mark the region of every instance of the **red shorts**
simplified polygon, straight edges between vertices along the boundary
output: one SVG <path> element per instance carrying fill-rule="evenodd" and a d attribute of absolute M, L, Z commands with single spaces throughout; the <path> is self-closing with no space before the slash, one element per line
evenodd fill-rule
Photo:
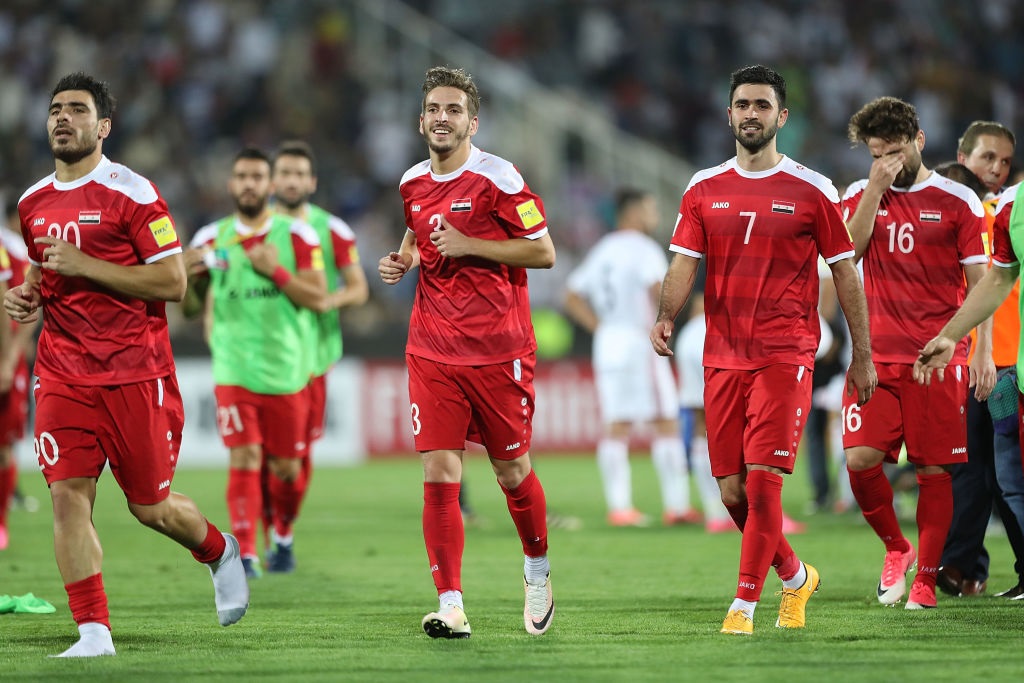
<path fill-rule="evenodd" d="M 326 374 L 312 377 L 306 389 L 309 405 L 309 419 L 307 440 L 310 445 L 314 442 L 322 438 L 325 424 L 327 393 L 327 385 Z"/>
<path fill-rule="evenodd" d="M 406 356 L 409 373 L 409 388 L 413 434 L 417 451 L 422 452 L 437 450 L 464 450 L 467 440 L 482 444 L 493 459 L 512 460 L 528 453 L 532 432 L 532 419 L 534 411 L 534 391 L 533 384 L 535 356 L 531 354 L 524 358 L 493 365 L 474 366 L 450 365 L 411 355 Z"/>
<path fill-rule="evenodd" d="M 26 361 L 23 356 L 15 369 L 12 386 L 8 392 L 0 395 L 0 447 L 11 446 L 24 436 L 28 413 L 28 387 L 30 378 Z"/>
<path fill-rule="evenodd" d="M 116 386 L 70 386 L 53 380 L 37 380 L 34 389 L 36 403 L 35 432 L 35 449 L 40 467 L 48 484 L 71 478 L 98 478 L 106 462 L 130 504 L 153 505 L 168 497 L 177 461 L 184 421 L 184 412 L 175 374 L 163 378 Z"/>
<path fill-rule="evenodd" d="M 812 390 L 812 373 L 801 365 L 777 364 L 754 370 L 733 370 L 705 368 L 705 410 L 708 444 L 712 473 L 717 478 L 745 472 L 746 465 L 761 465 L 776 468 L 790 474 L 793 470 L 800 440 L 811 405 Z"/>
<path fill-rule="evenodd" d="M 967 367 L 951 365 L 946 368 L 943 382 L 934 376 L 930 385 L 920 385 L 913 378 L 911 364 L 876 364 L 878 387 L 865 406 L 857 407 L 855 397 L 843 395 L 843 448 L 868 447 L 883 451 L 887 462 L 897 462 L 902 444 L 906 442 L 909 462 L 919 466 L 955 464 L 967 461 L 966 404 L 968 395 L 969 375 Z"/>
<path fill-rule="evenodd" d="M 255 444 L 261 445 L 265 454 L 283 458 L 301 458 L 308 452 L 309 398 L 306 388 L 293 394 L 279 395 L 257 394 L 241 387 L 219 385 L 214 387 L 218 414 L 218 428 L 225 447 L 232 448 Z"/>

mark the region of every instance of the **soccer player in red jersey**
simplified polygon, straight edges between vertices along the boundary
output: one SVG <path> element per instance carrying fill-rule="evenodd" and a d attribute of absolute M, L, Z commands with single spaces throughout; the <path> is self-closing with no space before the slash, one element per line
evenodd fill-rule
<path fill-rule="evenodd" d="M 33 323 L 45 309 L 35 365 L 35 448 L 53 503 L 55 555 L 81 638 L 58 657 L 88 657 L 115 654 L 101 569 L 102 551 L 92 519 L 97 479 L 107 463 L 128 501 L 128 508 L 139 521 L 183 545 L 212 572 L 219 623 L 226 626 L 239 621 L 247 609 L 249 593 L 235 538 L 210 524 L 190 499 L 171 490 L 184 418 L 167 329 L 165 301 L 182 299 L 187 284 L 182 251 L 166 204 L 150 181 L 102 155 L 102 144 L 111 131 L 114 100 L 105 84 L 81 72 L 62 77 L 52 92 L 46 128 L 57 170 L 28 189 L 19 200 L 20 223 L 31 265 L 21 285 L 6 292 L 4 309 L 18 323 Z"/>
<path fill-rule="evenodd" d="M 419 272 L 406 349 L 413 435 L 424 464 L 423 529 L 428 558 L 441 608 L 426 615 L 421 624 L 430 637 L 461 638 L 471 636 L 464 610 L 461 581 L 464 529 L 458 502 L 463 455 L 467 439 L 485 445 L 526 554 L 524 626 L 529 634 L 540 635 L 549 628 L 554 611 L 547 554 L 546 502 L 542 485 L 532 469 L 529 453 L 534 405 L 533 381 L 536 344 L 530 316 L 526 268 L 552 268 L 556 257 L 541 201 L 510 162 L 476 148 L 471 141 L 478 129 L 479 93 L 471 77 L 462 70 L 435 66 L 426 73 L 419 129 L 429 148 L 429 158 L 405 172 L 401 184 L 407 230 L 399 250 L 380 259 L 378 269 L 383 282 L 394 285 L 415 267 Z"/>
<path fill-rule="evenodd" d="M 882 97 L 865 104 L 849 121 L 849 137 L 853 143 L 864 143 L 874 160 L 868 178 L 849 185 L 842 204 L 863 270 L 872 332 L 872 352 L 878 368 L 879 385 L 873 401 L 865 406 L 856 405 L 850 396 L 843 399 L 844 442 L 852 490 L 867 521 L 885 545 L 886 553 L 877 592 L 878 602 L 893 606 L 906 595 L 906 575 L 917 561 L 918 569 L 906 601 L 907 610 L 936 607 L 936 575 L 953 510 L 950 466 L 967 461 L 966 406 L 969 385 L 980 401 L 986 399 L 995 382 L 990 320 L 979 326 L 978 349 L 968 367 L 966 341 L 958 345 L 944 383 L 921 387 L 912 376 L 921 341 L 935 336 L 942 320 L 947 320 L 963 302 L 966 289 L 973 288 L 985 273 L 987 261 L 982 236 L 985 230 L 983 204 L 970 188 L 929 171 L 920 158 L 926 140 L 913 106 L 894 97 Z M 918 550 L 904 537 L 894 510 L 892 488 L 883 471 L 883 461 L 896 462 L 904 442 L 919 485 L 917 516 Z"/>
<path fill-rule="evenodd" d="M 24 436 L 28 413 L 28 388 L 30 379 L 26 356 L 34 342 L 36 325 L 21 325 L 10 321 L 11 330 L 5 324 L 1 331 L 10 335 L 5 343 L 0 343 L 0 551 L 8 546 L 7 514 L 17 485 L 17 466 L 13 450 L 16 443 Z M 20 233 L 8 228 L 19 224 L 17 204 L 13 201 L 5 210 L 9 214 L 7 225 L 0 227 L 0 277 L 9 276 L 0 292 L 22 284 L 28 265 L 26 247 Z"/>
<path fill-rule="evenodd" d="M 830 180 L 777 152 L 776 133 L 787 121 L 785 81 L 777 72 L 757 64 L 732 73 L 728 117 L 736 141 L 736 156 L 722 164 L 696 173 L 683 195 L 670 247 L 675 254 L 663 282 L 659 316 L 650 336 L 655 350 L 662 355 L 673 355 L 668 345 L 676 319 L 691 292 L 700 259 L 706 259 L 705 310 L 707 329 L 704 351 L 706 424 L 712 472 L 719 484 L 723 502 L 742 534 L 738 589 L 720 632 L 745 635 L 753 632 L 753 616 L 770 565 L 784 582 L 776 627 L 804 628 L 806 603 L 819 586 L 818 570 L 800 560 L 782 533 L 782 475 L 791 473 L 812 397 L 811 375 L 819 339 L 817 260 L 820 254 L 830 267 L 853 342 L 853 356 L 847 382 L 847 393 L 855 391 L 861 404 L 870 398 L 875 386 L 864 295 L 852 260 L 854 249 L 839 212 L 837 192 Z"/>

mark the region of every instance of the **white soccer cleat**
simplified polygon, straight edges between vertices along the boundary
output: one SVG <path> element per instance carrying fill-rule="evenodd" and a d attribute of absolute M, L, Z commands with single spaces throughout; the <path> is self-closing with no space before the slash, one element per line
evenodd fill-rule
<path fill-rule="evenodd" d="M 877 598 L 881 604 L 894 605 L 898 603 L 906 593 L 906 575 L 914 567 L 917 557 L 915 550 L 911 544 L 908 551 L 891 551 L 886 553 L 881 576 L 877 589 Z"/>
<path fill-rule="evenodd" d="M 249 588 L 240 554 L 239 544 L 233 535 L 222 532 L 227 545 L 222 557 L 217 561 L 209 565 L 215 591 L 215 601 L 219 622 L 223 626 L 229 626 L 240 620 L 246 613 L 249 601 Z"/>
<path fill-rule="evenodd" d="M 60 654 L 48 656 L 52 658 L 79 658 L 103 656 L 111 656 L 116 654 L 109 629 L 104 624 L 96 623 L 84 623 L 79 626 L 80 638 L 75 644 Z"/>
<path fill-rule="evenodd" d="M 426 634 L 432 638 L 446 638 L 451 639 L 471 637 L 471 629 L 467 618 L 462 608 L 456 605 L 450 604 L 443 607 L 438 611 L 430 613 L 424 616 L 421 624 Z"/>
<path fill-rule="evenodd" d="M 553 615 L 554 609 L 550 577 L 548 573 L 542 582 L 532 583 L 524 578 L 525 599 L 524 616 L 524 625 L 527 632 L 532 635 L 543 635 L 550 626 Z"/>

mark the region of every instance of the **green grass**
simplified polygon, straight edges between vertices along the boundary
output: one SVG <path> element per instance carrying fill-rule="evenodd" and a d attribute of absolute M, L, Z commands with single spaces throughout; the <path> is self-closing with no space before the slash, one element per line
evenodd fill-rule
<path fill-rule="evenodd" d="M 539 639 L 527 635 L 522 628 L 521 551 L 498 488 L 483 457 L 466 460 L 471 499 L 489 526 L 468 530 L 463 574 L 466 608 L 474 630 L 469 641 L 431 641 L 420 630 L 421 615 L 437 606 L 420 532 L 421 470 L 416 458 L 377 462 L 356 468 L 318 470 L 297 531 L 298 572 L 253 581 L 250 611 L 242 622 L 225 630 L 217 625 L 208 573 L 187 552 L 133 521 L 109 472 L 101 480 L 95 520 L 105 550 L 104 579 L 109 595 L 117 657 L 80 661 L 47 659 L 77 637 L 53 558 L 49 508 L 41 476 L 26 469 L 21 485 L 44 503 L 38 513 L 13 512 L 10 519 L 11 547 L 0 555 L 0 594 L 34 593 L 59 607 L 54 615 L 0 615 L 0 679 L 20 681 L 70 679 L 156 681 L 187 680 L 542 681 L 1018 681 L 1023 677 L 1024 603 L 991 598 L 953 599 L 940 595 L 937 611 L 913 612 L 879 606 L 873 595 L 884 551 L 858 516 L 819 515 L 810 519 L 808 533 L 790 539 L 800 555 L 820 568 L 823 586 L 808 608 L 808 628 L 796 632 L 775 629 L 777 577 L 770 575 L 751 638 L 727 637 L 717 632 L 734 592 L 739 550 L 739 534 L 707 535 L 699 528 L 609 529 L 603 523 L 603 503 L 593 458 L 541 456 L 538 469 L 552 509 L 584 518 L 582 531 L 551 531 L 550 540 L 557 611 L 551 632 Z M 182 470 L 174 488 L 193 497 L 215 522 L 227 527 L 223 493 L 227 473 L 219 470 Z M 1013 585 L 1012 559 L 1004 538 L 990 538 L 992 593 Z M 636 502 L 647 513 L 659 512 L 657 488 L 648 458 L 634 463 Z M 787 478 L 786 507 L 797 518 L 807 496 L 804 471 Z"/>

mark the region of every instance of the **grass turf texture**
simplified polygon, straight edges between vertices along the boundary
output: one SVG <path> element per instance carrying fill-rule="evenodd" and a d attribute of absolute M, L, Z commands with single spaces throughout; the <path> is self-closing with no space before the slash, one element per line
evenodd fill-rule
<path fill-rule="evenodd" d="M 231 680 L 498 681 L 904 681 L 1021 680 L 1024 604 L 991 597 L 956 599 L 939 594 L 939 609 L 917 612 L 880 606 L 873 595 L 883 559 L 882 546 L 857 515 L 810 517 L 807 533 L 790 539 L 800 555 L 820 569 L 823 588 L 808 604 L 808 628 L 791 632 L 774 628 L 780 583 L 771 571 L 750 638 L 717 633 L 735 590 L 740 535 L 706 535 L 700 527 L 621 529 L 607 528 L 596 466 L 591 457 L 539 457 L 538 471 L 554 511 L 582 516 L 583 530 L 550 532 L 556 612 L 551 632 L 540 638 L 528 636 L 522 626 L 522 555 L 502 496 L 482 455 L 466 457 L 470 499 L 488 526 L 468 529 L 463 573 L 466 608 L 474 633 L 468 641 L 433 641 L 420 630 L 420 617 L 437 606 L 420 532 L 421 468 L 417 458 L 377 462 L 353 469 L 318 469 L 296 533 L 297 572 L 291 575 L 270 575 L 253 582 L 250 612 L 239 624 L 225 629 L 217 624 L 208 572 L 175 544 L 144 528 L 131 517 L 109 471 L 101 478 L 94 520 L 105 549 L 104 571 L 118 656 L 86 660 L 47 659 L 72 644 L 77 636 L 52 554 L 51 514 L 42 476 L 25 469 L 21 487 L 42 501 L 39 513 L 11 512 L 11 547 L 0 555 L 0 593 L 34 593 L 59 607 L 54 615 L 0 615 L 0 680 L 207 681 Z M 224 470 L 183 470 L 177 474 L 174 488 L 194 498 L 214 522 L 226 529 Z M 648 458 L 634 459 L 635 500 L 642 511 L 660 517 L 658 489 Z M 989 589 L 993 594 L 1016 583 L 1005 538 L 989 538 L 992 567 Z M 785 506 L 797 518 L 807 497 L 806 472 L 799 466 L 796 474 L 786 478 Z M 904 522 L 905 531 L 917 542 L 913 523 Z"/>

